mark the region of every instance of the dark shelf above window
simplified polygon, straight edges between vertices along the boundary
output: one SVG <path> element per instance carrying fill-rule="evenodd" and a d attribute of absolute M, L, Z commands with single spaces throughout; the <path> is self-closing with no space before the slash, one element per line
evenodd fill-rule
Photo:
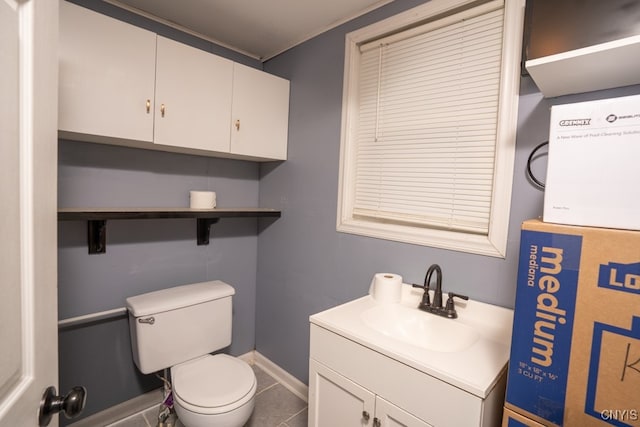
<path fill-rule="evenodd" d="M 220 218 L 257 217 L 266 217 L 279 218 L 282 214 L 278 210 L 262 208 L 219 208 L 206 210 L 185 208 L 64 208 L 58 210 L 58 220 L 63 221 L 87 220 L 88 226 L 88 245 L 90 254 L 106 253 L 106 220 L 146 219 L 191 218 L 196 219 L 197 227 L 197 245 L 208 245 L 209 243 L 211 225 L 217 223 Z"/>

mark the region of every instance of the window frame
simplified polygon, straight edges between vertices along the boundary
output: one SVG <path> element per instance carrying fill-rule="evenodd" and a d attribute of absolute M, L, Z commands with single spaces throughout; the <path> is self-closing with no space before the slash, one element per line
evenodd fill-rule
<path fill-rule="evenodd" d="M 520 66 L 525 0 L 504 0 L 503 49 L 502 53 L 498 119 L 490 219 L 488 235 L 483 235 L 366 220 L 353 217 L 355 190 L 355 160 L 358 107 L 357 103 L 359 50 L 360 45 L 436 18 L 445 17 L 459 11 L 492 1 L 479 2 L 472 0 L 432 0 L 425 4 L 347 34 L 345 40 L 345 62 L 343 92 L 340 161 L 336 231 L 378 238 L 471 253 L 504 258 L 506 254 L 513 178 L 520 76 Z"/>

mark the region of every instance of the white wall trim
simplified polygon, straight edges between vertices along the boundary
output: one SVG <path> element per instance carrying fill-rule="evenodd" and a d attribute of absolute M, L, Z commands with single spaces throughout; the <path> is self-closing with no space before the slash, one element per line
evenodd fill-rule
<path fill-rule="evenodd" d="M 304 401 L 308 403 L 308 386 L 276 364 L 258 352 L 254 350 L 254 364 L 256 365 L 273 377 L 286 388 Z"/>
<path fill-rule="evenodd" d="M 248 352 L 238 356 L 237 357 L 242 360 L 251 365 L 255 365 L 255 350 L 252 350 Z"/>
<path fill-rule="evenodd" d="M 128 5 L 116 0 L 103 0 L 107 3 L 119 8 L 143 17 L 190 35 L 215 44 L 222 47 L 251 58 L 257 60 L 264 62 L 264 60 L 257 55 L 240 49 L 216 39 L 212 38 L 183 26 L 139 9 Z"/>
<path fill-rule="evenodd" d="M 349 16 L 343 18 L 311 32 L 301 37 L 297 40 L 293 40 L 289 45 L 281 49 L 266 55 L 261 60 L 265 62 L 309 40 L 357 18 L 392 2 L 394 0 L 382 0 L 372 5 Z"/>
<path fill-rule="evenodd" d="M 137 415 L 156 406 L 159 406 L 163 398 L 163 391 L 161 387 L 150 392 L 140 395 L 114 406 L 94 414 L 79 421 L 69 425 L 69 427 L 86 427 L 105 426 L 119 421 L 132 416 Z"/>
<path fill-rule="evenodd" d="M 292 40 L 285 46 L 263 56 L 237 48 L 229 44 L 208 36 L 166 19 L 157 16 L 126 4 L 118 0 L 103 0 L 106 2 L 115 6 L 159 23 L 215 44 L 238 53 L 260 61 L 263 63 L 285 52 L 290 49 L 343 24 L 359 17 L 392 2 L 394 0 L 381 0 L 367 7 L 348 16 L 317 29 L 306 34 L 300 35 L 298 39 Z"/>

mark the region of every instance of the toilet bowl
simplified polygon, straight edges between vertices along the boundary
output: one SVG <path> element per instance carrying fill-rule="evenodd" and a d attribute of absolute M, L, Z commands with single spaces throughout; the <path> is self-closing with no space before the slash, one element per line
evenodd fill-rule
<path fill-rule="evenodd" d="M 243 426 L 252 414 L 254 407 L 254 399 L 257 385 L 255 375 L 250 366 L 242 360 L 223 354 L 209 355 L 171 367 L 172 386 L 174 401 L 174 407 L 179 418 L 186 427 L 214 426 L 218 427 L 234 427 Z"/>
<path fill-rule="evenodd" d="M 225 354 L 210 354 L 231 345 L 232 303 L 233 287 L 221 281 L 212 281 L 170 288 L 127 298 L 133 357 L 137 367 L 145 375 L 171 367 L 171 384 L 175 409 L 178 417 L 185 427 L 242 427 L 250 417 L 254 407 L 254 398 L 257 384 L 254 372 L 246 362 Z"/>

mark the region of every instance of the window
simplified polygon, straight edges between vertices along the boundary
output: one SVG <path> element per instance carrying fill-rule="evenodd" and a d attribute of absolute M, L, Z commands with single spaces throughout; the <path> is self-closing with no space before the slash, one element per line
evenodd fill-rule
<path fill-rule="evenodd" d="M 504 257 L 506 248 L 516 134 L 520 54 L 524 1 L 512 0 L 486 1 L 481 3 L 462 0 L 433 0 L 422 6 L 347 35 L 337 231 L 500 257 Z"/>

